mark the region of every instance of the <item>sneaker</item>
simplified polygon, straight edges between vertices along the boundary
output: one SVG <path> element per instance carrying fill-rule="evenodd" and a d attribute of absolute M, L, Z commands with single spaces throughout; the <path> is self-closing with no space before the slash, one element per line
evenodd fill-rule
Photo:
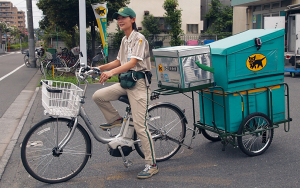
<path fill-rule="evenodd" d="M 157 164 L 156 166 L 152 166 L 147 164 L 145 165 L 145 169 L 139 173 L 138 173 L 137 177 L 143 179 L 149 178 L 153 176 L 153 175 L 158 173 L 159 170 Z"/>
<path fill-rule="evenodd" d="M 99 126 L 99 127 L 103 129 L 107 129 L 115 127 L 119 127 L 123 125 L 122 124 L 123 118 L 122 117 L 118 119 L 112 123 L 108 124 L 103 124 Z"/>

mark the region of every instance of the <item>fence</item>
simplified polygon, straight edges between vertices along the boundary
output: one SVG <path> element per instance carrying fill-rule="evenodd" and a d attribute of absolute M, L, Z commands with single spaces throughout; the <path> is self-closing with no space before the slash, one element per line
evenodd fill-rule
<path fill-rule="evenodd" d="M 183 45 L 187 45 L 188 41 L 197 41 L 196 43 L 199 45 L 204 45 L 206 41 L 217 40 L 231 36 L 231 34 L 220 35 L 210 34 L 212 35 L 204 34 L 189 34 L 181 36 L 181 37 L 183 41 Z M 167 34 L 160 34 L 156 35 L 150 35 L 147 39 L 149 43 L 151 56 L 152 56 L 152 49 L 162 47 L 168 47 L 170 46 L 171 36 Z M 112 44 L 113 44 L 113 36 L 109 35 L 107 38 L 109 51 L 108 52 L 108 61 L 112 61 L 116 59 L 119 49 L 120 48 L 114 48 Z M 91 43 L 92 43 L 89 39 L 87 42 L 87 50 L 89 55 L 91 55 Z M 100 45 L 102 44 L 98 42 L 96 42 L 96 43 L 96 47 Z M 100 51 L 97 49 L 95 49 L 95 54 L 96 54 Z"/>

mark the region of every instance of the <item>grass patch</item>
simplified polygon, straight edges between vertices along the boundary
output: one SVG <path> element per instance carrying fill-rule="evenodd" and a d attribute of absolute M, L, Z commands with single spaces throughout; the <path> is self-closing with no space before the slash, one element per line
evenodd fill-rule
<path fill-rule="evenodd" d="M 66 82 L 70 82 L 76 85 L 77 83 L 77 79 L 75 75 L 71 73 L 66 73 L 62 76 L 53 78 L 52 76 L 46 74 L 46 80 L 50 80 Z M 110 80 L 109 78 L 106 82 L 119 82 L 118 75 L 113 76 Z M 90 84 L 92 83 L 96 83 L 100 82 L 91 78 L 89 78 L 87 79 Z M 80 84 L 84 84 L 84 82 L 80 82 Z M 39 83 L 38 87 L 42 86 Z M 44 79 L 44 76 L 42 76 L 42 79 Z M 99 77 L 98 78 L 99 80 Z"/>

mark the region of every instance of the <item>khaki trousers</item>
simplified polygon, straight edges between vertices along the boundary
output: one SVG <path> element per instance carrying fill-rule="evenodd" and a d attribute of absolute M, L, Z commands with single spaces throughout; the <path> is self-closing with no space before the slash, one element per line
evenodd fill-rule
<path fill-rule="evenodd" d="M 95 102 L 98 106 L 102 112 L 107 122 L 107 123 L 111 123 L 117 120 L 120 116 L 118 112 L 112 105 L 110 101 L 118 100 L 121 95 L 127 95 L 130 103 L 134 125 L 137 135 L 141 141 L 142 146 L 145 157 L 146 164 L 152 165 L 156 163 L 155 159 L 155 155 L 151 135 L 147 126 L 145 126 L 145 116 L 147 105 L 147 88 L 144 79 L 139 79 L 134 87 L 127 89 L 122 88 L 119 83 L 97 90 L 92 97 Z M 150 99 L 150 87 L 148 90 L 148 96 Z"/>

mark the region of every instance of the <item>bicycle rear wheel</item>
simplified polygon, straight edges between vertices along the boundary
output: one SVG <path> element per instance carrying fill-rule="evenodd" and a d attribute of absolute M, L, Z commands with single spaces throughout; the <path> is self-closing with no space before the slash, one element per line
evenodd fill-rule
<path fill-rule="evenodd" d="M 149 118 L 147 124 L 152 136 L 156 159 L 157 163 L 158 162 L 164 161 L 169 159 L 177 153 L 181 147 L 181 143 L 183 143 L 186 133 L 186 126 L 184 118 L 185 118 L 178 108 L 170 104 L 166 103 L 161 103 L 156 105 L 149 108 L 148 112 Z M 141 147 L 142 147 L 140 142 L 139 144 L 135 144 L 135 148 L 139 155 L 143 158 L 145 157 Z M 134 136 L 134 140 L 137 140 L 139 138 L 135 132 Z"/>
<path fill-rule="evenodd" d="M 40 122 L 30 129 L 23 140 L 21 150 L 21 157 L 24 167 L 31 176 L 40 181 L 47 183 L 58 183 L 66 181 L 74 177 L 83 169 L 87 162 L 91 151 L 91 141 L 85 129 L 79 124 L 78 124 L 72 137 L 63 149 L 59 149 L 58 145 L 68 136 L 72 129 L 74 123 L 72 120 L 63 118 L 49 118 Z"/>

